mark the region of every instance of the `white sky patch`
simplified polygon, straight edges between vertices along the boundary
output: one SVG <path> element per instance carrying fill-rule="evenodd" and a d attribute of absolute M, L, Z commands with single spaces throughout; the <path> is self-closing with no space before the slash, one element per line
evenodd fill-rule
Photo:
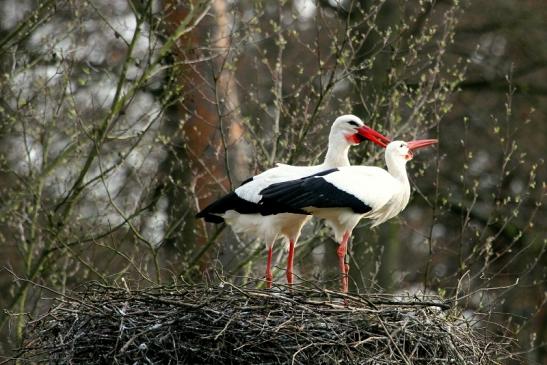
<path fill-rule="evenodd" d="M 17 137 L 11 137 L 11 139 L 8 143 L 9 147 L 7 150 L 8 159 L 10 162 L 12 167 L 18 174 L 27 175 L 33 170 L 37 170 L 41 168 L 43 156 L 43 152 L 42 145 L 29 136 L 21 136 Z"/>
<path fill-rule="evenodd" d="M 523 181 L 519 179 L 513 179 L 510 184 L 510 187 L 513 193 L 515 194 L 519 194 L 523 192 L 525 187 L 525 185 Z"/>
<path fill-rule="evenodd" d="M 486 33 L 481 36 L 479 40 L 479 47 L 472 53 L 471 58 L 471 62 L 478 64 L 485 64 L 495 62 L 503 56 L 506 52 L 507 40 L 504 36 L 500 34 L 490 33 Z"/>
<path fill-rule="evenodd" d="M 30 69 L 26 69 L 22 72 L 14 76 L 11 80 L 12 88 L 18 92 L 14 93 L 14 94 L 18 95 L 19 99 L 24 101 L 29 99 L 34 96 L 36 92 L 42 92 L 43 87 L 46 86 L 50 87 L 55 85 L 60 79 L 61 74 L 59 72 L 59 68 L 55 66 L 40 66 Z M 14 108 L 15 104 L 13 104 Z"/>
<path fill-rule="evenodd" d="M 122 14 L 128 11 L 129 9 L 129 2 L 126 0 L 94 0 L 95 5 L 102 8 L 108 9 L 110 13 L 110 14 L 107 15 L 116 14 Z"/>
<path fill-rule="evenodd" d="M 134 100 L 129 107 L 126 112 L 126 114 L 129 120 L 140 120 L 143 116 L 152 115 L 156 116 L 159 112 L 159 105 L 155 101 L 152 95 L 148 93 L 141 92 L 136 95 Z"/>
<path fill-rule="evenodd" d="M 75 96 L 76 104 L 80 110 L 85 109 L 94 109 L 100 106 L 104 108 L 110 107 L 114 99 L 116 91 L 116 85 L 114 81 L 108 80 L 104 80 L 94 83 L 90 87 L 81 89 L 77 91 Z"/>
<path fill-rule="evenodd" d="M 423 214 L 421 210 L 417 208 L 410 206 L 403 212 L 405 212 L 405 216 L 412 220 L 417 221 L 421 220 L 423 216 Z"/>
<path fill-rule="evenodd" d="M 89 62 L 93 64 L 102 64 L 109 56 L 113 49 L 112 36 L 113 28 L 123 39 L 117 39 L 117 48 L 126 48 L 131 41 L 136 30 L 137 22 L 135 15 L 131 13 L 125 15 L 113 17 L 108 24 L 101 21 L 87 20 L 80 26 L 89 36 L 77 38 L 74 32 L 66 32 L 74 25 L 69 22 L 51 22 L 41 26 L 33 32 L 28 42 L 30 47 L 37 49 L 43 53 L 54 53 L 61 57 L 74 59 Z M 143 24 L 135 45 L 132 56 L 144 62 L 151 54 L 151 40 L 154 48 L 160 47 L 160 42 L 151 37 L 146 24 Z M 133 71 L 134 76 L 140 73 Z"/>
<path fill-rule="evenodd" d="M 111 19 L 110 24 L 115 31 L 120 34 L 121 37 L 128 43 L 130 43 L 136 30 L 137 22 L 136 18 L 134 14 L 127 14 L 127 15 L 115 17 Z"/>
<path fill-rule="evenodd" d="M 98 65 L 103 63 L 106 57 L 106 52 L 108 48 L 108 39 L 102 33 L 99 32 L 90 34 L 85 44 L 75 50 L 75 58 L 79 60 L 86 60 L 92 64 L 96 64 Z"/>
<path fill-rule="evenodd" d="M 160 147 L 156 147 L 158 148 L 153 148 L 149 151 L 146 152 L 146 156 L 142 164 L 139 168 L 139 173 L 146 175 L 150 175 L 155 174 L 159 167 L 161 162 L 167 157 L 167 153 L 165 149 Z"/>
<path fill-rule="evenodd" d="M 330 6 L 337 8 L 339 8 L 346 9 L 348 4 L 346 3 L 349 3 L 345 0 L 328 0 Z"/>
<path fill-rule="evenodd" d="M 142 76 L 142 75 L 144 71 L 142 68 L 134 64 L 130 64 L 128 67 L 126 74 L 126 78 L 129 80 L 135 80 Z"/>
<path fill-rule="evenodd" d="M 434 225 L 432 229 L 432 238 L 435 239 L 439 239 L 445 236 L 446 232 L 446 227 L 442 224 L 438 223 Z"/>
<path fill-rule="evenodd" d="M 38 47 L 42 44 L 47 42 L 48 39 L 51 39 L 53 33 L 58 26 L 57 22 L 52 21 L 52 22 L 39 26 L 31 35 L 29 39 L 29 45 L 33 47 Z"/>
<path fill-rule="evenodd" d="M 76 177 L 75 176 L 74 166 L 70 165 L 61 165 L 54 169 L 53 169 L 51 173 L 46 176 L 45 185 L 48 189 L 50 193 L 56 197 L 65 196 L 74 183 Z"/>
<path fill-rule="evenodd" d="M 296 0 L 293 2 L 293 6 L 297 13 L 301 21 L 306 21 L 310 19 L 315 15 L 316 11 L 317 8 L 314 0 Z"/>
<path fill-rule="evenodd" d="M 428 252 L 429 248 L 427 241 L 428 240 L 422 236 L 424 235 L 417 233 L 412 233 L 410 237 L 409 244 L 410 249 L 417 253 L 421 254 L 425 254 Z"/>
<path fill-rule="evenodd" d="M 28 12 L 32 9 L 31 5 L 31 1 L 27 0 L 2 0 L 0 3 L 0 29 L 7 30 L 12 28 L 16 26 L 18 22 L 22 21 L 28 14 Z"/>
<path fill-rule="evenodd" d="M 125 185 L 127 176 L 126 169 L 122 167 L 117 167 L 104 178 L 104 183 L 102 179 L 98 179 L 96 183 L 93 184 L 90 190 L 90 195 L 99 199 L 108 199 L 108 195 L 110 195 L 112 199 L 115 199 L 119 192 Z M 97 176 L 101 173 L 99 167 L 93 169 L 87 176 L 86 180 Z M 103 157 L 102 166 L 103 170 L 109 168 L 115 161 L 105 161 Z"/>
<path fill-rule="evenodd" d="M 108 227 L 117 226 L 124 223 L 124 218 L 111 206 L 105 206 L 102 204 L 82 204 L 78 206 L 78 219 L 82 221 L 86 221 L 94 226 L 103 225 Z M 127 224 L 124 225 L 127 227 Z"/>
<path fill-rule="evenodd" d="M 476 155 L 470 162 L 469 167 L 470 173 L 477 176 L 483 174 L 484 172 L 491 163 L 491 160 L 489 154 L 486 150 L 479 150 L 476 154 Z"/>
<path fill-rule="evenodd" d="M 479 180 L 480 184 L 483 189 L 487 189 L 492 188 L 496 186 L 498 182 L 497 178 L 491 174 L 483 173 L 483 174 L 479 176 Z"/>
<path fill-rule="evenodd" d="M 141 150 L 140 148 L 135 148 L 130 152 L 125 161 L 126 164 L 131 167 L 135 169 L 139 168 L 144 162 L 145 160 L 145 155 Z"/>
<path fill-rule="evenodd" d="M 142 233 L 144 237 L 156 247 L 160 244 L 164 238 L 166 229 L 167 228 L 168 218 L 166 211 L 168 207 L 168 201 L 166 197 L 161 197 L 156 205 L 156 209 L 146 221 L 144 229 Z"/>
<path fill-rule="evenodd" d="M 142 60 L 142 62 L 150 55 L 151 49 L 150 40 L 150 36 L 147 30 L 142 30 L 138 37 L 134 48 L 133 57 L 138 58 Z M 159 48 L 157 43 L 156 45 L 153 40 L 152 42 L 154 47 Z"/>
<path fill-rule="evenodd" d="M 340 80 L 336 82 L 333 88 L 333 92 L 337 93 L 342 92 L 350 91 L 351 85 L 350 81 L 346 78 L 343 79 L 340 79 Z"/>
<path fill-rule="evenodd" d="M 72 33 L 66 30 L 71 26 L 68 22 L 53 21 L 39 27 L 34 31 L 29 40 L 29 44 L 30 48 L 35 48 L 39 50 L 39 52 L 46 53 L 54 52 L 61 57 L 72 57 L 76 48 L 76 43 L 72 38 Z"/>
<path fill-rule="evenodd" d="M 154 129 L 154 125 L 150 126 L 150 124 L 157 118 L 161 111 L 161 107 L 158 102 L 156 102 L 153 96 L 149 93 L 140 92 L 136 94 L 135 98 L 128 108 L 122 121 L 117 123 L 116 127 L 110 134 L 119 137 L 135 137 L 138 133 L 145 132 L 149 127 Z"/>

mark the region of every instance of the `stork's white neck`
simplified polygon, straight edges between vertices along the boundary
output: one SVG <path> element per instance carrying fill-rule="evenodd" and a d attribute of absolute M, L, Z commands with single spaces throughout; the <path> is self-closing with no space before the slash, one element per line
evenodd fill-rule
<path fill-rule="evenodd" d="M 391 175 L 404 184 L 409 184 L 406 168 L 406 160 L 400 156 L 397 156 L 392 153 L 386 153 L 385 158 L 388 171 Z"/>
<path fill-rule="evenodd" d="M 351 145 L 345 138 L 343 134 L 344 133 L 331 131 L 329 138 L 328 148 L 323 165 L 328 168 L 335 167 L 349 166 L 350 162 L 348 156 L 349 149 Z"/>
<path fill-rule="evenodd" d="M 410 196 L 410 184 L 408 178 L 406 167 L 407 160 L 404 157 L 396 155 L 393 153 L 386 153 L 385 158 L 388 171 L 391 175 L 401 183 L 401 189 L 400 194 L 397 200 L 393 205 L 398 214 L 399 211 L 405 208 L 408 203 Z"/>

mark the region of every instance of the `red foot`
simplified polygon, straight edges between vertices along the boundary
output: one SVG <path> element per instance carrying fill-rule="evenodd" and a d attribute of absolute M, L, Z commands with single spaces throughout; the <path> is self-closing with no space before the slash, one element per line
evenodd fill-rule
<path fill-rule="evenodd" d="M 289 252 L 288 256 L 287 269 L 286 275 L 287 279 L 288 286 L 292 286 L 293 282 L 293 266 L 294 256 L 295 244 L 293 240 L 290 240 Z"/>
<path fill-rule="evenodd" d="M 273 254 L 272 248 L 271 246 L 268 250 L 267 264 L 265 276 L 266 284 L 268 289 L 271 289 L 272 285 L 273 277 L 271 270 L 272 252 Z"/>
<path fill-rule="evenodd" d="M 272 287 L 273 276 L 272 276 L 271 272 L 269 273 L 267 272 L 265 276 L 266 283 L 266 287 L 269 289 L 273 288 Z"/>
<path fill-rule="evenodd" d="M 341 274 L 341 288 L 342 292 L 347 293 L 348 291 L 349 281 L 348 277 L 349 269 L 349 265 L 345 263 L 345 261 L 347 250 L 347 243 L 349 239 L 349 232 L 345 232 L 343 236 L 342 240 L 337 250 L 337 254 L 339 259 L 339 267 Z"/>
<path fill-rule="evenodd" d="M 345 264 L 344 281 L 344 287 L 343 289 L 344 293 L 348 293 L 349 287 L 349 264 Z"/>
<path fill-rule="evenodd" d="M 337 250 L 337 255 L 340 257 L 345 257 L 346 253 L 347 246 L 342 242 L 339 246 Z"/>
<path fill-rule="evenodd" d="M 287 279 L 287 282 L 289 286 L 292 286 L 293 284 L 293 272 L 291 271 L 287 271 L 286 275 Z"/>

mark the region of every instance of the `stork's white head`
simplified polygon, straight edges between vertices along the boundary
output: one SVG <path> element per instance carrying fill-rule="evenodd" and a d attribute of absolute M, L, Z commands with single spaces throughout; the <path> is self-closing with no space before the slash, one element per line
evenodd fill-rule
<path fill-rule="evenodd" d="M 355 145 L 360 143 L 365 140 L 369 140 L 384 148 L 390 140 L 370 127 L 366 126 L 360 118 L 354 115 L 349 114 L 347 115 L 342 115 L 335 120 L 331 128 L 329 139 L 331 143 Z"/>
<path fill-rule="evenodd" d="M 388 144 L 386 148 L 386 161 L 391 162 L 389 161 L 396 162 L 406 164 L 406 162 L 411 160 L 414 156 L 413 152 L 417 149 L 432 145 L 438 143 L 438 140 L 434 139 L 427 139 L 425 140 L 417 140 L 408 142 L 402 141 L 394 141 Z"/>

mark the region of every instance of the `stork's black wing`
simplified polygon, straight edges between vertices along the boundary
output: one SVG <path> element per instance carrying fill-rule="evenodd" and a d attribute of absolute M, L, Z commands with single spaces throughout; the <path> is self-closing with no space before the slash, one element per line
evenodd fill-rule
<path fill-rule="evenodd" d="M 324 208 L 349 208 L 354 212 L 360 214 L 366 213 L 372 209 L 355 196 L 340 189 L 322 177 L 339 170 L 337 169 L 330 169 L 314 175 L 295 180 L 273 184 L 261 191 L 262 198 L 259 204 L 263 213 L 272 214 L 303 211 L 303 208 L 309 207 Z"/>
<path fill-rule="evenodd" d="M 233 210 L 243 214 L 249 214 L 260 213 L 260 206 L 253 202 L 248 201 L 239 197 L 235 192 L 232 192 L 215 201 L 197 214 L 195 218 L 204 218 L 206 222 L 217 223 L 221 223 L 225 220 L 217 214 L 222 214 L 229 210 Z"/>

